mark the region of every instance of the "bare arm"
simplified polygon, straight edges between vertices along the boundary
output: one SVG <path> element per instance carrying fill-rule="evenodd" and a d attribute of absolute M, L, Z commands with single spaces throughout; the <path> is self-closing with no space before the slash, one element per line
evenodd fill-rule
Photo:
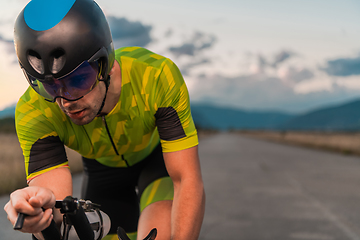
<path fill-rule="evenodd" d="M 61 200 L 65 198 L 67 196 L 72 196 L 73 191 L 72 188 L 72 179 L 71 174 L 69 169 L 65 167 L 55 169 L 41 175 L 33 179 L 29 184 L 29 186 L 34 186 L 46 188 L 52 191 L 55 196 L 56 201 L 57 200 Z M 55 216 L 55 221 L 57 222 L 61 222 L 62 218 L 59 211 L 57 212 Z"/>
<path fill-rule="evenodd" d="M 9 221 L 14 224 L 20 211 L 30 216 L 25 218 L 24 225 L 21 231 L 29 233 L 37 233 L 48 227 L 53 217 L 53 212 L 52 208 L 54 207 L 56 199 L 62 199 L 69 195 L 72 195 L 72 181 L 70 172 L 68 168 L 57 168 L 32 179 L 28 187 L 14 191 L 10 196 L 10 201 L 5 205 L 4 210 L 7 212 Z M 54 213 L 54 218 L 56 222 L 60 222 L 62 218 L 60 212 L 56 210 Z M 42 207 L 47 211 L 43 212 Z"/>
<path fill-rule="evenodd" d="M 202 223 L 205 210 L 205 196 L 202 178 L 200 168 L 200 164 L 198 154 L 198 146 L 192 148 L 180 151 L 168 153 L 164 153 L 165 162 L 168 172 L 174 183 L 174 196 L 171 221 L 171 239 L 174 240 L 181 239 L 185 240 L 198 239 Z"/>

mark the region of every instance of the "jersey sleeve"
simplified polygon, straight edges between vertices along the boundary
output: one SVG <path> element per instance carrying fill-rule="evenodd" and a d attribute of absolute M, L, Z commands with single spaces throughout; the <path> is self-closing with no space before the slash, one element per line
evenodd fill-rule
<path fill-rule="evenodd" d="M 31 105 L 21 98 L 17 105 L 15 113 L 15 119 L 17 135 L 24 155 L 26 176 L 28 181 L 43 173 L 51 170 L 55 168 L 64 166 L 68 167 L 68 163 L 64 146 L 55 130 L 54 129 L 51 122 L 47 120 L 47 118 L 43 111 L 36 108 L 36 103 Z M 31 91 L 27 91 L 27 94 L 31 94 Z"/>
<path fill-rule="evenodd" d="M 171 152 L 186 149 L 198 145 L 198 140 L 197 133 L 193 119 L 191 115 L 190 101 L 187 87 L 181 74 L 177 66 L 171 61 L 171 60 L 167 59 L 162 63 L 162 67 L 159 73 L 155 94 L 156 94 L 156 112 L 155 114 L 156 124 L 159 134 L 163 152 Z"/>

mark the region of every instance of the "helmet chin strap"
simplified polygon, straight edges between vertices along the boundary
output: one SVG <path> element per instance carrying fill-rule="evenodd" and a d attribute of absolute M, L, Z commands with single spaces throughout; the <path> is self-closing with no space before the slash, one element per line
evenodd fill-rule
<path fill-rule="evenodd" d="M 110 75 L 108 75 L 107 80 L 103 80 L 105 84 L 106 88 L 105 96 L 104 97 L 100 108 L 97 114 L 97 116 L 105 115 L 106 114 L 101 114 L 101 110 L 102 111 L 105 104 L 105 102 L 108 90 L 110 83 Z"/>

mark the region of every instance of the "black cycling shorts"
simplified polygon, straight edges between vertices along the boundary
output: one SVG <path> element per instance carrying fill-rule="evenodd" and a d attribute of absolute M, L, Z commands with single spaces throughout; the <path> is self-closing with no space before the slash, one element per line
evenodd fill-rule
<path fill-rule="evenodd" d="M 83 158 L 84 172 L 82 191 L 81 198 L 88 200 L 101 205 L 100 209 L 110 216 L 111 222 L 111 226 L 109 234 L 115 234 L 118 226 L 120 226 L 128 233 L 137 231 L 138 220 L 140 215 L 140 210 L 139 203 L 142 195 L 147 187 L 157 180 L 169 176 L 165 166 L 162 151 L 160 143 L 150 155 L 140 162 L 130 167 L 123 168 L 123 167 L 118 168 L 106 166 L 93 159 Z M 166 189 L 167 192 L 174 191 Z"/>

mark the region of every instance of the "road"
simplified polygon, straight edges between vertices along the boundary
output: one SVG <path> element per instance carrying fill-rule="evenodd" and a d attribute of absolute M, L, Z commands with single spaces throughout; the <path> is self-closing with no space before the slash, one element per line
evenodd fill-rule
<path fill-rule="evenodd" d="M 214 135 L 201 140 L 199 147 L 207 200 L 205 217 L 200 237 L 201 240 L 286 240 L 290 239 L 299 240 L 360 240 L 360 157 L 349 156 L 285 145 L 247 138 L 234 134 L 224 133 Z M 24 234 L 14 232 L 6 219 L 4 212 L 0 213 L 0 239 L 15 240 L 30 239 Z M 80 188 L 81 176 L 74 176 L 76 197 Z M 4 205 L 9 197 L 0 198 L 0 204 Z"/>

